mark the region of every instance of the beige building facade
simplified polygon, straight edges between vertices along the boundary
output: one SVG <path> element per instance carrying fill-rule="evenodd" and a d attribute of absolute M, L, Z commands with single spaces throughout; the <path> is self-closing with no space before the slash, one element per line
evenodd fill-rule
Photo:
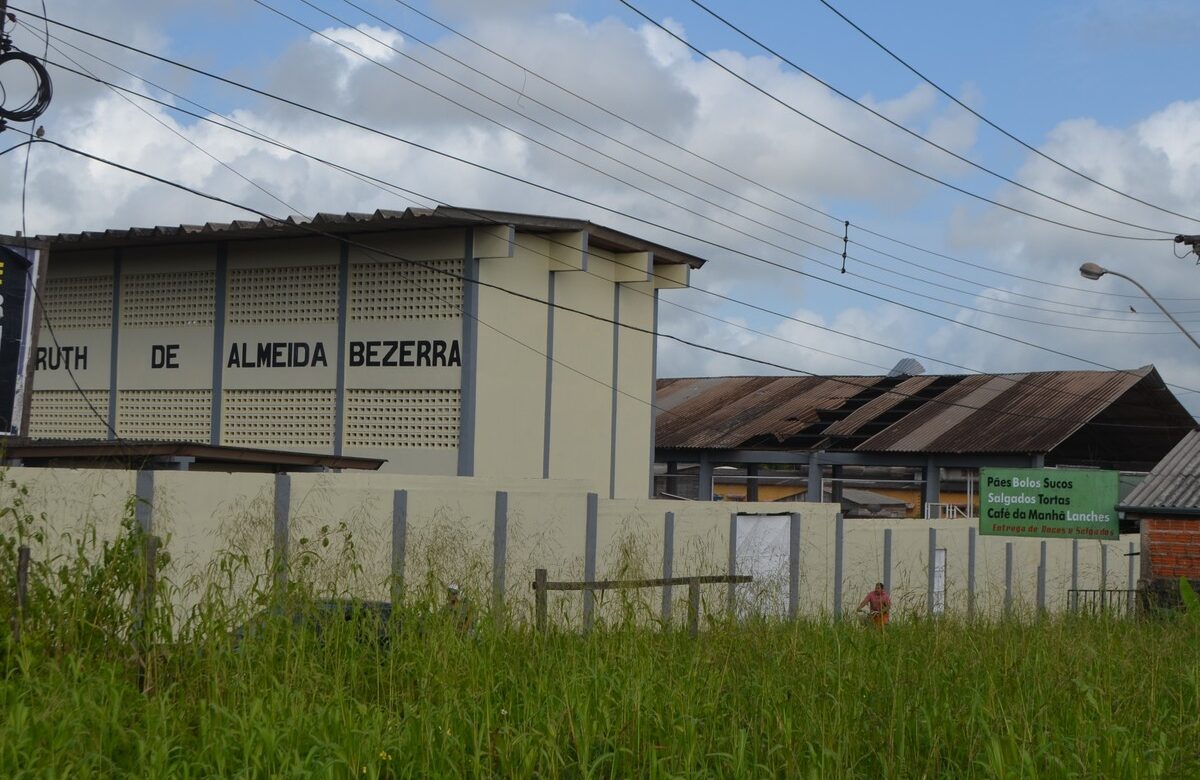
<path fill-rule="evenodd" d="M 51 240 L 31 401 L 30 434 L 33 438 L 163 440 L 386 459 L 385 472 L 426 475 L 581 480 L 603 497 L 646 497 L 651 481 L 657 304 L 659 290 L 685 287 L 702 259 L 585 221 L 440 207 L 368 214 L 320 215 L 311 220 L 267 221 L 62 235 Z"/>

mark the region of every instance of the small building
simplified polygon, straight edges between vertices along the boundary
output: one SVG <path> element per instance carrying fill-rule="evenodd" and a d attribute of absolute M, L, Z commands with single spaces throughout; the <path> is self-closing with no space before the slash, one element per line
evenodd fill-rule
<path fill-rule="evenodd" d="M 721 480 L 722 466 L 744 470 L 747 499 L 756 501 L 780 475 L 805 475 L 807 500 L 820 500 L 823 484 L 831 485 L 835 502 L 843 499 L 842 489 L 866 489 L 915 505 L 918 514 L 938 516 L 945 511 L 971 514 L 976 501 L 978 469 L 985 467 L 1081 467 L 1145 473 L 1197 424 L 1152 365 L 1126 371 L 1056 371 L 1003 374 L 897 376 L 785 376 L 701 377 L 658 380 L 656 451 L 661 493 L 703 500 L 712 499 L 714 479 Z"/>
<path fill-rule="evenodd" d="M 1148 476 L 1117 507 L 1124 512 L 1126 522 L 1136 525 L 1140 533 L 1140 584 L 1153 595 L 1154 603 L 1171 603 L 1178 598 L 1178 583 L 1181 577 L 1190 580 L 1195 588 L 1200 589 L 1200 431 L 1194 430 L 1185 437 L 1153 468 Z"/>
<path fill-rule="evenodd" d="M 584 480 L 605 497 L 646 497 L 651 475 L 658 290 L 685 287 L 704 259 L 584 220 L 443 207 L 296 218 L 87 232 L 44 237 L 49 253 L 30 407 L 29 436 L 42 439 L 163 441 L 385 460 L 384 471 L 415 474 Z"/>

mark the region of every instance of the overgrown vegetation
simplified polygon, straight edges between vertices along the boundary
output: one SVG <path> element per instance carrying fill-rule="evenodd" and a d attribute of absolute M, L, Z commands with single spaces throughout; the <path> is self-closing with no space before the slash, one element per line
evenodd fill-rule
<path fill-rule="evenodd" d="M 145 607 L 144 542 L 131 509 L 117 541 L 79 538 L 58 557 L 35 559 L 20 643 L 6 630 L 0 644 L 0 776 L 279 777 L 766 777 L 1200 777 L 1200 621 L 1183 617 L 1140 621 L 1051 619 L 1023 622 L 913 621 L 878 631 L 832 622 L 709 624 L 697 642 L 678 630 L 652 627 L 631 610 L 585 637 L 565 630 L 536 636 L 521 622 L 478 615 L 469 631 L 438 602 L 437 582 L 393 613 L 382 640 L 374 612 L 322 622 L 320 600 L 346 595 L 315 576 L 321 567 L 297 567 L 281 590 L 257 553 L 231 551 L 216 562 L 187 616 L 170 611 L 175 584 L 159 582 L 152 610 Z M 18 544 L 44 542 L 44 522 L 16 504 L 5 516 L 0 546 L 5 616 L 12 613 L 12 584 Z M 345 565 L 353 552 L 342 545 L 330 553 Z"/>

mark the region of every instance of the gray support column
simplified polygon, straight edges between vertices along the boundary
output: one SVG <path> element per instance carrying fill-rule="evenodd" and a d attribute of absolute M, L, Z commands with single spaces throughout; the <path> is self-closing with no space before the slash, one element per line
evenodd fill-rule
<path fill-rule="evenodd" d="M 346 348 L 349 296 L 349 244 L 342 240 L 340 247 L 338 278 L 337 349 L 337 363 L 335 373 L 335 404 L 333 426 L 333 450 L 336 457 L 343 453 L 346 385 Z"/>
<path fill-rule="evenodd" d="M 135 519 L 144 535 L 152 533 L 153 527 L 154 471 L 144 470 L 139 470 L 136 475 L 136 494 Z"/>
<path fill-rule="evenodd" d="M 612 355 L 611 388 L 610 445 L 609 484 L 609 499 L 616 498 L 615 484 L 616 480 L 618 421 L 619 346 L 620 326 L 620 302 L 622 285 L 614 282 L 613 312 Z"/>
<path fill-rule="evenodd" d="M 1136 551 L 1134 542 L 1130 541 L 1128 544 L 1128 554 L 1127 558 L 1128 566 L 1128 580 L 1127 589 L 1132 590 L 1136 589 L 1137 582 L 1135 568 L 1135 555 Z"/>
<path fill-rule="evenodd" d="M 884 530 L 883 551 L 883 565 L 882 580 L 885 590 L 890 594 L 892 586 L 892 558 L 893 530 L 889 528 Z"/>
<path fill-rule="evenodd" d="M 494 529 L 493 536 L 492 603 L 493 612 L 498 618 L 505 601 L 506 568 L 507 556 L 508 506 L 508 493 L 504 491 L 497 491 L 495 495 Z"/>
<path fill-rule="evenodd" d="M 760 500 L 759 493 L 759 483 L 758 479 L 759 471 L 757 464 L 748 464 L 746 467 L 746 473 L 747 477 L 746 484 L 746 495 L 747 501 L 756 502 Z"/>
<path fill-rule="evenodd" d="M 1013 576 L 1014 548 L 1012 542 L 1006 542 L 1006 549 L 1005 574 L 1005 586 L 1004 609 L 1005 615 L 1011 614 L 1013 598 Z"/>
<path fill-rule="evenodd" d="M 391 570 L 392 579 L 391 590 L 391 602 L 398 610 L 404 594 L 406 560 L 408 495 L 406 490 L 395 490 L 393 496 Z"/>
<path fill-rule="evenodd" d="M 588 582 L 594 582 L 596 575 L 597 549 L 598 514 L 598 495 L 594 493 L 587 493 L 586 499 L 585 541 L 584 562 L 584 580 Z M 594 620 L 594 614 L 595 592 L 586 588 L 583 592 L 583 616 L 585 632 L 591 630 Z"/>
<path fill-rule="evenodd" d="M 709 501 L 713 500 L 712 484 L 713 474 L 713 466 L 708 451 L 701 451 L 698 472 L 698 477 L 697 500 L 702 501 Z"/>
<path fill-rule="evenodd" d="M 844 467 L 840 465 L 833 465 L 831 468 L 831 474 L 832 478 L 831 485 L 831 501 L 836 504 L 841 504 L 843 496 L 843 484 L 842 480 Z"/>
<path fill-rule="evenodd" d="M 464 232 L 465 238 L 463 274 L 462 337 L 460 395 L 460 426 L 457 476 L 475 476 L 475 446 L 477 398 L 478 330 L 479 302 L 479 261 L 473 255 L 473 229 L 467 228 Z"/>
<path fill-rule="evenodd" d="M 1036 454 L 1031 456 L 1030 457 L 1030 468 L 1044 468 L 1045 464 L 1045 454 Z"/>
<path fill-rule="evenodd" d="M 658 352 L 657 331 L 659 311 L 659 291 L 656 287 L 653 291 L 653 313 L 652 328 L 654 332 L 651 336 L 652 346 L 652 369 L 650 377 L 649 399 L 651 404 L 650 439 L 649 456 L 649 479 L 648 496 L 653 497 L 655 493 L 654 487 L 655 481 L 654 467 L 656 460 L 656 426 L 658 410 L 657 403 L 657 358 Z M 651 260 L 651 268 L 653 264 Z"/>
<path fill-rule="evenodd" d="M 736 554 L 737 512 L 730 514 L 729 527 L 728 562 L 727 574 L 734 577 L 737 573 L 736 560 Z M 730 582 L 727 587 L 727 608 L 730 615 L 735 615 L 736 584 Z"/>
<path fill-rule="evenodd" d="M 843 514 L 838 512 L 835 519 L 835 543 L 833 613 L 835 618 L 841 618 L 843 610 L 844 562 L 844 540 L 845 531 Z"/>
<path fill-rule="evenodd" d="M 289 521 L 290 503 L 290 476 L 285 473 L 277 473 L 275 477 L 273 558 L 275 585 L 280 588 L 286 586 L 288 578 Z"/>
<path fill-rule="evenodd" d="M 669 579 L 673 577 L 674 540 L 675 516 L 673 512 L 666 512 L 664 516 L 662 578 Z M 668 584 L 662 588 L 662 598 L 661 613 L 664 623 L 670 623 L 673 592 L 672 586 Z"/>
<path fill-rule="evenodd" d="M 1044 540 L 1040 542 L 1039 563 L 1037 574 L 1037 607 L 1040 612 L 1045 612 L 1047 608 L 1047 573 L 1048 557 L 1047 542 Z"/>
<path fill-rule="evenodd" d="M 975 612 L 976 588 L 976 567 L 977 545 L 977 530 L 974 526 L 968 529 L 968 563 L 967 586 L 967 611 L 968 617 L 973 617 Z"/>
<path fill-rule="evenodd" d="M 927 459 L 923 471 L 924 480 L 922 493 L 924 514 L 928 517 L 928 504 L 939 503 L 941 491 L 940 484 L 940 460 L 931 454 Z"/>
<path fill-rule="evenodd" d="M 1079 539 L 1072 539 L 1071 590 L 1079 590 Z"/>
<path fill-rule="evenodd" d="M 122 253 L 118 247 L 113 253 L 112 270 L 113 277 L 112 291 L 110 349 L 110 371 L 106 439 L 111 440 L 117 439 L 118 382 L 119 352 L 119 341 L 121 309 Z"/>
<path fill-rule="evenodd" d="M 927 606 L 927 614 L 934 615 L 936 596 L 936 565 L 937 532 L 936 528 L 929 528 L 928 539 Z"/>
<path fill-rule="evenodd" d="M 546 343 L 546 365 L 544 415 L 542 479 L 548 479 L 550 475 L 552 423 L 553 393 L 554 361 L 555 284 L 556 277 L 555 271 L 548 272 Z M 651 456 L 653 462 L 653 450 Z"/>
<path fill-rule="evenodd" d="M 210 446 L 221 446 L 221 422 L 223 402 L 223 370 L 225 362 L 224 340 L 226 313 L 228 262 L 228 248 L 226 242 L 220 242 L 217 247 L 214 289 L 214 316 L 211 413 L 210 432 Z"/>
<path fill-rule="evenodd" d="M 820 457 L 822 453 L 818 451 L 809 453 L 807 477 L 807 486 L 805 498 L 805 502 L 814 502 L 819 503 L 823 501 L 823 494 L 821 482 L 821 462 Z"/>
<path fill-rule="evenodd" d="M 801 564 L 802 516 L 796 512 L 789 515 L 789 592 L 788 613 L 789 619 L 794 620 L 798 617 L 799 607 L 800 576 Z"/>
<path fill-rule="evenodd" d="M 666 465 L 666 476 L 664 480 L 665 492 L 676 496 L 680 495 L 677 475 L 679 471 L 677 461 L 669 461 Z"/>

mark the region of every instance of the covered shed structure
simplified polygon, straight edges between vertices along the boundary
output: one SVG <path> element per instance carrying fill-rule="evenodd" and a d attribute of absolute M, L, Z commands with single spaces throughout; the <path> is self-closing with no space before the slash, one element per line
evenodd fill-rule
<path fill-rule="evenodd" d="M 711 500 L 714 469 L 733 466 L 746 472 L 749 500 L 757 500 L 757 478 L 765 468 L 804 470 L 807 500 L 820 500 L 822 479 L 832 478 L 836 494 L 845 467 L 899 467 L 915 471 L 925 507 L 941 503 L 943 476 L 956 470 L 973 471 L 983 467 L 1025 467 L 1068 466 L 1146 472 L 1197 424 L 1170 390 L 1154 367 L 1116 371 L 1055 371 L 1001 374 L 893 376 L 756 376 L 662 379 L 657 382 L 656 457 L 665 494 L 688 493 L 678 475 L 695 473 L 696 491 L 684 497 Z"/>
<path fill-rule="evenodd" d="M 1141 566 L 1140 575 L 1142 587 L 1155 594 L 1157 603 L 1169 603 L 1178 597 L 1178 581 L 1182 576 L 1200 588 L 1200 431 L 1194 430 L 1188 434 L 1154 467 L 1149 475 L 1124 500 L 1118 508 L 1124 512 L 1126 523 L 1137 526 L 1140 533 Z"/>

